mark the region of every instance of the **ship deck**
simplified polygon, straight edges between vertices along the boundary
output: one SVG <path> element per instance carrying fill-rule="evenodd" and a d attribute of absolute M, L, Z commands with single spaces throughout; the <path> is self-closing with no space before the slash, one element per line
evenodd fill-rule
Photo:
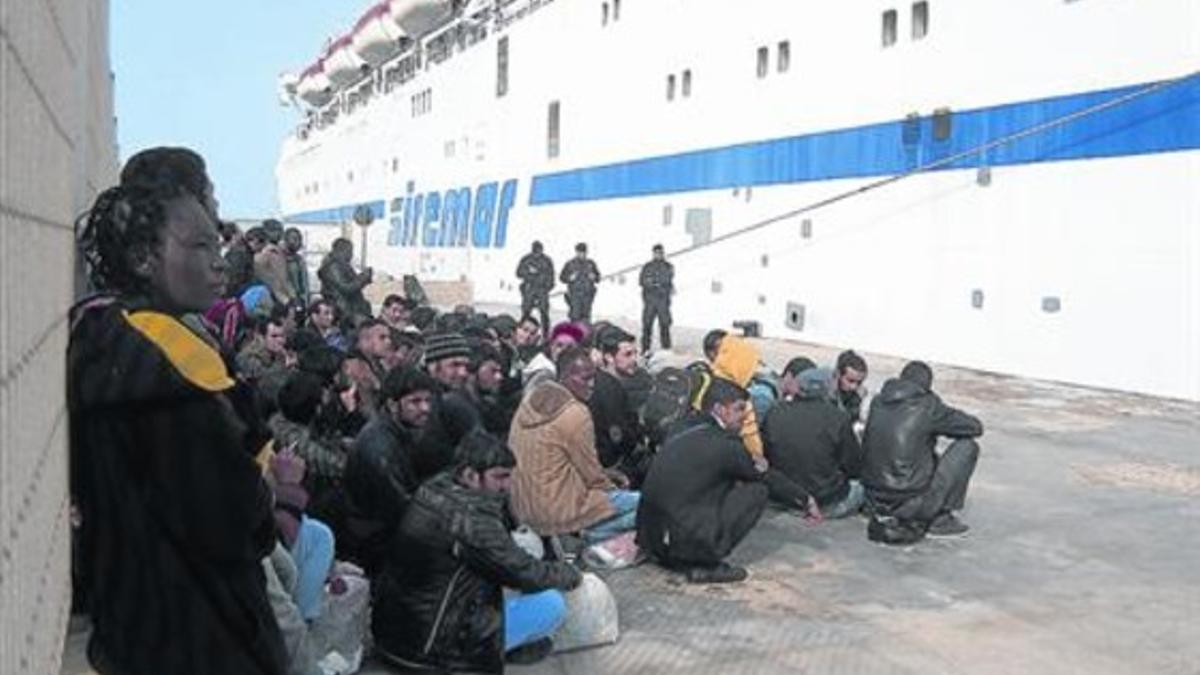
<path fill-rule="evenodd" d="M 994 375 L 936 366 L 935 387 L 947 402 L 977 414 L 986 424 L 981 457 L 962 518 L 973 528 L 966 537 L 895 548 L 869 543 L 860 517 L 810 527 L 793 515 L 770 511 L 732 557 L 752 570 L 748 582 L 727 586 L 694 586 L 652 564 L 605 574 L 618 601 L 622 636 L 616 645 L 554 656 L 534 666 L 510 668 L 522 675 L 613 673 L 1063 673 L 1196 673 L 1200 669 L 1200 547 L 1195 540 L 1200 531 L 1200 405 Z M 834 350 L 802 344 L 763 339 L 764 357 L 775 367 L 799 353 L 827 363 Z M 899 371 L 901 360 L 869 354 L 871 390 Z M 81 659 L 82 634 L 70 636 L 64 673 L 86 672 Z M 698 345 L 699 331 L 678 330 L 680 344 Z M 364 673 L 389 672 L 370 662 Z"/>

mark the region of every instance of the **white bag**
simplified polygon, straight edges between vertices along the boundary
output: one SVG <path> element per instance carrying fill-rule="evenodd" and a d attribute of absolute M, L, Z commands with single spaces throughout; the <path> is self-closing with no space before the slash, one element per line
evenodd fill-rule
<path fill-rule="evenodd" d="M 582 583 L 574 590 L 564 593 L 567 606 L 567 613 L 565 621 L 553 638 L 554 652 L 562 652 L 615 643 L 619 637 L 618 611 L 615 599 L 605 582 L 592 573 L 584 573 Z"/>

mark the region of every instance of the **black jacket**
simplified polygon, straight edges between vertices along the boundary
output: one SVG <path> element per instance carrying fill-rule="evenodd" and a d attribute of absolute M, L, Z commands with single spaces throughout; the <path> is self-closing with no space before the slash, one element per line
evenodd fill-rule
<path fill-rule="evenodd" d="M 937 395 L 916 384 L 900 379 L 888 380 L 871 407 L 863 439 L 864 457 L 862 476 L 864 485 L 872 492 L 885 496 L 909 496 L 923 492 L 928 488 L 936 466 L 935 446 L 938 437 L 970 438 L 982 435 L 983 427 L 977 418 L 944 404 Z"/>
<path fill-rule="evenodd" d="M 669 300 L 673 289 L 674 266 L 665 260 L 651 260 L 642 267 L 639 278 L 639 283 L 642 289 L 644 299 L 663 300 Z"/>
<path fill-rule="evenodd" d="M 334 303 L 343 319 L 348 321 L 357 316 L 371 316 L 371 307 L 361 291 L 371 283 L 371 276 L 368 272 L 356 273 L 350 264 L 329 256 L 323 262 L 318 272 L 322 294 Z"/>
<path fill-rule="evenodd" d="M 597 453 L 602 465 L 606 467 L 613 467 L 637 447 L 640 435 L 638 420 L 629 403 L 626 391 L 617 377 L 605 371 L 597 370 L 594 391 L 587 404 L 592 415 Z"/>
<path fill-rule="evenodd" d="M 255 278 L 253 254 L 245 240 L 238 240 L 229 247 L 224 256 L 227 266 L 225 273 L 225 297 L 237 297 L 254 282 Z"/>
<path fill-rule="evenodd" d="M 509 534 L 514 525 L 505 495 L 468 489 L 457 482 L 450 472 L 440 474 L 421 487 L 402 521 L 382 573 L 373 586 L 372 630 L 377 647 L 390 657 L 439 669 L 503 672 L 504 635 L 503 587 L 529 593 L 553 588 L 568 590 L 578 585 L 582 575 L 567 563 L 538 561 L 516 545 Z"/>
<path fill-rule="evenodd" d="M 261 560 L 275 544 L 271 494 L 252 455 L 259 445 L 248 423 L 234 410 L 234 383 L 216 351 L 181 322 L 165 315 L 109 304 L 87 303 L 75 313 L 68 354 L 71 489 L 82 518 L 79 540 L 79 579 L 90 592 L 89 605 L 93 628 L 88 649 L 89 659 L 100 672 L 157 675 L 163 673 L 284 674 L 287 655 L 267 597 Z"/>
<path fill-rule="evenodd" d="M 571 258 L 564 266 L 560 275 L 560 280 L 567 285 L 567 292 L 572 295 L 585 296 L 594 294 L 597 285 L 600 279 L 600 275 L 596 263 L 590 259 Z"/>
<path fill-rule="evenodd" d="M 812 495 L 822 507 L 845 499 L 849 489 L 849 479 L 858 478 L 862 459 L 862 451 L 849 415 L 832 404 L 822 394 L 803 394 L 794 400 L 783 400 L 771 407 L 763 422 L 761 430 L 764 441 L 765 456 L 772 468 L 782 472 Z"/>
<path fill-rule="evenodd" d="M 452 466 L 458 444 L 467 433 L 481 425 L 481 416 L 475 404 L 466 393 L 454 391 L 442 391 L 435 394 L 428 421 L 417 438 L 413 456 L 413 464 L 418 480 L 422 482 Z"/>
<path fill-rule="evenodd" d="M 343 483 L 347 510 L 344 532 L 339 532 L 339 548 L 352 556 L 371 572 L 379 568 L 389 542 L 419 484 L 412 457 L 416 443 L 414 431 L 399 423 L 388 412 L 381 412 L 366 425 L 357 437 L 344 469 Z"/>
<path fill-rule="evenodd" d="M 523 294 L 543 295 L 549 293 L 555 283 L 553 260 L 543 253 L 535 253 L 531 252 L 522 257 L 517 266 L 516 275 L 521 281 L 520 289 Z"/>
<path fill-rule="evenodd" d="M 662 560 L 702 563 L 714 563 L 724 558 L 757 520 L 767 500 L 767 490 L 737 431 L 723 430 L 714 418 L 708 417 L 705 421 L 693 420 L 691 427 L 671 437 L 658 453 L 643 484 L 637 518 L 637 544 Z M 757 487 L 758 499 L 730 499 L 745 487 Z"/>

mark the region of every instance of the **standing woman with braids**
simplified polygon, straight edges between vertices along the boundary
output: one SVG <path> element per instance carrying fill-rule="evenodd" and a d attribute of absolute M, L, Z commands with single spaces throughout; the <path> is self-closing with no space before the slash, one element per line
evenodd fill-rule
<path fill-rule="evenodd" d="M 200 157 L 184 149 L 157 149 L 131 159 L 120 185 L 103 192 L 81 221 L 80 248 L 94 286 L 102 294 L 73 309 L 68 361 L 72 491 L 81 515 L 79 573 L 88 590 L 93 629 L 87 652 L 94 668 L 103 675 L 146 675 L 202 673 L 281 675 L 287 670 L 283 644 L 267 597 L 261 561 L 275 544 L 270 493 L 254 460 L 256 439 L 230 401 L 235 382 L 214 346 L 180 320 L 184 315 L 204 311 L 221 294 L 224 270 L 211 191 Z"/>

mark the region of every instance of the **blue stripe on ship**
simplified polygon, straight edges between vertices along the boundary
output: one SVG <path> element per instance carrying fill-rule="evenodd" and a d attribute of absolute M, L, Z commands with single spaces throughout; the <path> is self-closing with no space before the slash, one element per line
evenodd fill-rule
<path fill-rule="evenodd" d="M 953 112 L 949 139 L 933 140 L 933 118 L 920 117 L 915 130 L 903 120 L 608 164 L 534 176 L 530 193 L 530 205 L 540 205 L 727 188 L 894 175 L 970 149 L 1002 137 L 1138 91 L 1150 84 L 1132 86 Z M 1193 77 L 1132 101 L 943 167 L 944 170 L 1138 155 L 1200 149 L 1200 77 Z M 350 219 L 358 203 L 286 216 L 289 223 L 334 224 Z M 368 202 L 376 218 L 384 217 L 385 201 Z"/>
<path fill-rule="evenodd" d="M 290 224 L 321 225 L 340 225 L 344 222 L 351 220 L 356 209 L 363 205 L 370 209 L 372 215 L 376 220 L 385 217 L 385 202 L 381 200 L 367 202 L 364 204 L 358 203 L 325 209 L 315 210 L 287 216 L 284 219 Z"/>
<path fill-rule="evenodd" d="M 923 117 L 915 124 L 898 121 L 648 158 L 534 176 L 529 204 L 539 205 L 717 189 L 898 174 L 1055 119 L 1110 101 L 1149 86 L 1145 84 L 956 112 L 951 115 L 951 134 L 946 140 L 933 139 L 933 118 Z M 1200 148 L 1200 77 L 1193 77 L 1131 101 L 944 167 L 953 169 L 1138 155 Z"/>

